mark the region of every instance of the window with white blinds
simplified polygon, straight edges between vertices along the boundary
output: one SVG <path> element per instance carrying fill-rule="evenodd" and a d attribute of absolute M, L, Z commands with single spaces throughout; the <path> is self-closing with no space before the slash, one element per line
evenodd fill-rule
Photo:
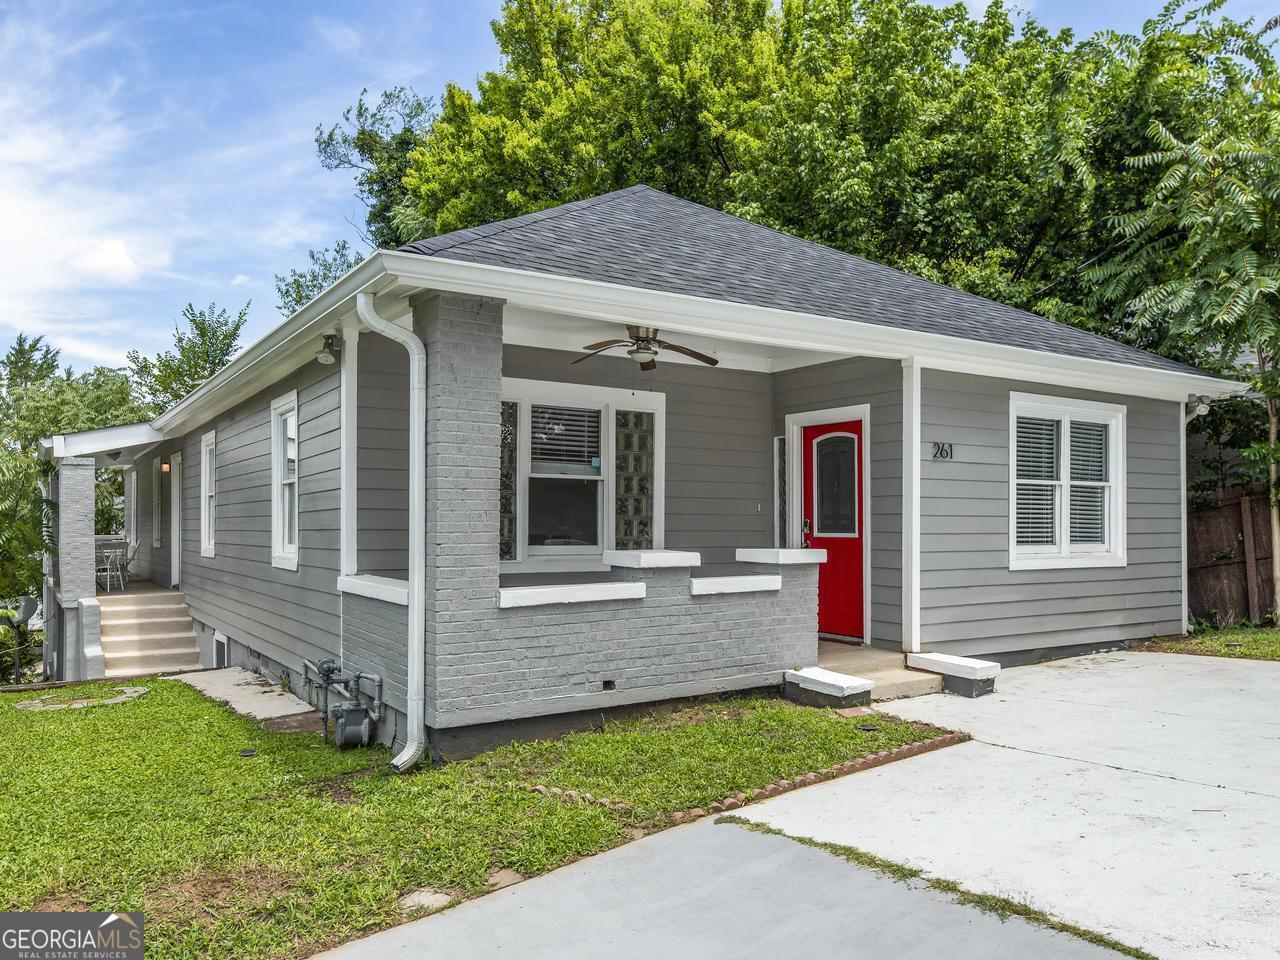
<path fill-rule="evenodd" d="M 1125 558 L 1124 530 L 1123 457 L 1125 407 L 1109 404 L 1012 394 L 1010 411 L 1012 448 L 1010 457 L 1012 514 L 1010 528 L 1010 569 L 1082 565 L 1123 565 Z"/>
<path fill-rule="evenodd" d="M 599 569 L 605 549 L 661 549 L 663 538 L 665 396 L 659 392 L 503 378 L 502 475 L 499 494 L 501 530 L 499 549 L 505 571 Z"/>

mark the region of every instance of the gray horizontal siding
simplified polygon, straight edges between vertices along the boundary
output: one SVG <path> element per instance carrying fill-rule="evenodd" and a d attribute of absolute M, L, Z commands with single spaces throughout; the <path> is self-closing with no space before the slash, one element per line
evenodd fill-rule
<path fill-rule="evenodd" d="M 341 599 L 343 664 L 348 671 L 361 671 L 379 674 L 384 679 L 383 700 L 394 709 L 404 712 L 407 706 L 407 646 L 408 618 L 407 607 L 353 594 L 344 594 Z"/>
<path fill-rule="evenodd" d="M 1181 577 L 1179 435 L 1182 423 L 1177 403 L 1051 388 L 1019 382 L 926 370 L 922 375 L 921 598 L 921 639 L 925 648 L 975 654 L 1138 639 L 1179 629 L 1181 622 Z M 1009 391 L 1104 401 L 1127 406 L 1127 566 L 1123 567 L 1009 571 Z M 929 445 L 933 442 L 952 442 L 955 456 L 950 461 L 933 461 Z"/>
<path fill-rule="evenodd" d="M 783 435 L 786 415 L 854 404 L 870 404 L 870 495 L 871 577 L 870 621 L 872 642 L 897 647 L 901 646 L 902 452 L 902 367 L 897 361 L 865 358 L 838 361 L 776 374 L 773 378 L 774 435 Z"/>
<path fill-rule="evenodd" d="M 339 561 L 339 369 L 312 363 L 184 437 L 182 587 L 193 618 L 297 671 L 303 659 L 339 654 L 339 610 L 336 583 Z M 296 572 L 275 567 L 271 563 L 270 409 L 272 400 L 296 388 L 299 395 L 299 564 Z M 215 557 L 200 556 L 200 439 L 209 429 L 216 429 Z"/>
<path fill-rule="evenodd" d="M 736 548 L 769 546 L 772 542 L 772 471 L 770 378 L 767 374 L 661 361 L 653 373 L 640 372 L 635 362 L 625 357 L 599 356 L 577 365 L 571 363 L 581 354 L 507 344 L 503 352 L 503 375 L 508 377 L 656 391 L 666 394 L 665 547 L 702 553 L 704 575 L 741 572 L 734 558 Z"/>
<path fill-rule="evenodd" d="M 364 333 L 359 338 L 357 388 L 357 568 L 359 573 L 405 579 L 408 571 L 408 422 L 409 418 L 408 355 L 403 347 L 376 333 Z"/>

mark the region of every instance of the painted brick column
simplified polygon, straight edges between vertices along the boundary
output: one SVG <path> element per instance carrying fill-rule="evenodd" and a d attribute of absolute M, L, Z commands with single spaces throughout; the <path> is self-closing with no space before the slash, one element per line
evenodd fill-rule
<path fill-rule="evenodd" d="M 58 553 L 57 557 L 59 590 L 65 603 L 70 604 L 82 598 L 95 596 L 95 550 L 94 527 L 95 485 L 95 461 L 90 458 L 63 458 L 58 463 L 57 501 Z"/>
<path fill-rule="evenodd" d="M 483 654 L 496 607 L 499 584 L 499 491 L 503 300 L 434 292 L 411 299 L 415 330 L 427 350 L 426 523 L 426 724 L 434 726 L 444 671 L 443 660 L 465 648 Z"/>

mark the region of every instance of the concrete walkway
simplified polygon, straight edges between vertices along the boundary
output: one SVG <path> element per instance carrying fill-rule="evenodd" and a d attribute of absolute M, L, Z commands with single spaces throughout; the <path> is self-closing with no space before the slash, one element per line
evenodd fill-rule
<path fill-rule="evenodd" d="M 1271 960 L 1280 957 L 1280 687 L 1280 663 L 1125 652 L 1002 671 L 996 694 L 976 701 L 938 695 L 887 704 L 896 714 L 969 731 L 976 741 L 789 794 L 742 810 L 742 814 L 793 835 L 850 845 L 958 881 L 969 889 L 1020 899 L 1078 925 L 1106 933 L 1165 958 Z"/>
<path fill-rule="evenodd" d="M 1117 954 L 1018 920 L 1007 921 L 952 902 L 923 886 L 894 881 L 807 845 L 708 819 L 645 838 L 616 850 L 318 955 L 326 960 L 388 960 L 392 958 L 550 960 L 582 958 L 704 960 L 793 957 L 815 960 L 862 958 L 910 960 L 1112 960 Z"/>
<path fill-rule="evenodd" d="M 171 678 L 189 684 L 212 699 L 226 703 L 236 712 L 255 719 L 268 721 L 314 713 L 314 708 L 277 684 L 257 674 L 239 667 L 228 667 L 219 669 L 178 674 Z"/>

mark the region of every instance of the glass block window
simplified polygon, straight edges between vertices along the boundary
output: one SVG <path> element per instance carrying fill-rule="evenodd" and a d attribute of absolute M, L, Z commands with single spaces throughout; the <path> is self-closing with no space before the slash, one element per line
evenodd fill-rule
<path fill-rule="evenodd" d="M 517 528 L 517 494 L 518 472 L 517 465 L 519 422 L 519 404 L 515 402 L 503 402 L 501 406 L 501 424 L 499 544 L 501 560 L 516 560 Z"/>
<path fill-rule="evenodd" d="M 654 460 L 655 446 L 654 413 L 620 410 L 615 412 L 615 548 L 621 550 L 651 549 L 653 545 L 654 511 Z"/>
<path fill-rule="evenodd" d="M 774 437 L 775 453 L 775 476 L 776 508 L 777 512 L 775 522 L 777 534 L 776 547 L 784 548 L 788 546 L 787 513 L 787 465 L 785 436 Z"/>

